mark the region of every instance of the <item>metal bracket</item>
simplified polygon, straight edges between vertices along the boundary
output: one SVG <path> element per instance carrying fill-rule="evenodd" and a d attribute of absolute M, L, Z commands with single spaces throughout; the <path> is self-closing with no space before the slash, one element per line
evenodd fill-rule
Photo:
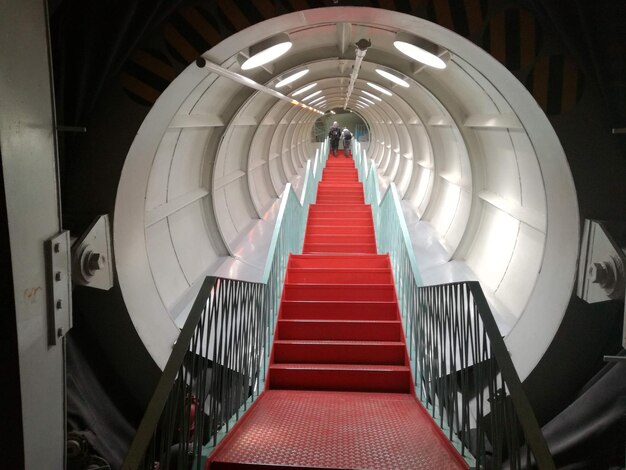
<path fill-rule="evenodd" d="M 576 294 L 587 303 L 594 303 L 620 299 L 624 300 L 626 281 L 625 277 L 626 257 L 623 244 L 626 239 L 626 228 L 618 224 L 587 219 L 584 224 L 579 265 L 577 288 Z M 626 303 L 625 310 L 623 337 L 623 345 L 626 349 Z"/>
<path fill-rule="evenodd" d="M 109 290 L 113 285 L 113 274 L 112 253 L 110 231 L 110 227 L 108 215 L 102 215 L 97 217 L 84 234 L 72 246 L 73 281 L 77 284 L 104 290 Z"/>
<path fill-rule="evenodd" d="M 57 341 L 68 333 L 72 326 L 72 295 L 71 272 L 70 237 L 69 231 L 66 231 L 46 241 L 44 245 L 46 262 L 47 305 L 48 309 L 48 345 L 57 345 Z"/>

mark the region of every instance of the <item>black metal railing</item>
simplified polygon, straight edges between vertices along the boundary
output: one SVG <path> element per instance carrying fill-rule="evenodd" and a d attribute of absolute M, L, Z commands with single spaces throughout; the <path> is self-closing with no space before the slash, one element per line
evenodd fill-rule
<path fill-rule="evenodd" d="M 262 391 L 272 327 L 269 303 L 275 301 L 266 284 L 207 277 L 202 286 L 160 379 L 127 455 L 123 469 L 203 469 L 202 449 L 208 444 L 216 445 L 219 434 L 227 432 L 229 427 Z"/>
<path fill-rule="evenodd" d="M 475 468 L 493 469 L 508 468 L 516 470 L 528 468 L 551 469 L 555 468 L 550 452 L 479 283 L 475 281 L 424 287 L 414 287 L 413 306 L 405 315 L 405 325 L 415 379 L 416 393 L 451 441 L 456 442 L 462 455 L 475 458 Z"/>

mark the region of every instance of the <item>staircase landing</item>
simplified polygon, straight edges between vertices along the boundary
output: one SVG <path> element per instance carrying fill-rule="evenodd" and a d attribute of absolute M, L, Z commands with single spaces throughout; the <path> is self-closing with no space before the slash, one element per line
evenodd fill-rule
<path fill-rule="evenodd" d="M 428 414 L 411 394 L 385 393 L 331 392 L 269 390 L 242 419 L 238 426 L 238 439 L 232 441 L 219 453 L 219 461 L 211 462 L 211 470 L 238 468 L 270 469 L 277 468 L 304 469 L 442 469 L 467 468 L 463 460 L 453 451 L 444 452 L 449 446 Z"/>

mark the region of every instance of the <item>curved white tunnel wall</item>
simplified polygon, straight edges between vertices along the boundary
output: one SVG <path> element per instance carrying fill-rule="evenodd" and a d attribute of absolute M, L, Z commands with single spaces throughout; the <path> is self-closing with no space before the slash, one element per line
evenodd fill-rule
<path fill-rule="evenodd" d="M 378 163 L 381 182 L 395 182 L 407 206 L 433 230 L 446 253 L 443 260 L 465 263 L 489 293 L 504 325 L 510 327 L 507 342 L 522 378 L 530 372 L 548 346 L 565 310 L 573 283 L 578 241 L 578 218 L 575 193 L 563 151 L 548 122 L 525 89 L 503 67 L 476 46 L 442 28 L 412 16 L 366 8 L 337 7 L 304 11 L 269 20 L 234 35 L 204 54 L 207 60 L 272 88 L 279 77 L 306 64 L 310 72 L 282 93 L 288 94 L 312 82 L 327 100 L 322 110 L 343 107 L 355 56 L 352 44 L 363 36 L 372 40 L 354 87 L 353 96 L 367 97 L 363 89 L 382 97 L 382 101 L 355 111 L 366 121 L 369 129 L 368 157 Z M 129 152 L 119 186 L 115 216 L 115 247 L 119 280 L 133 322 L 157 363 L 163 366 L 174 338 L 202 278 L 208 273 L 258 279 L 262 264 L 263 243 L 272 229 L 272 209 L 288 181 L 295 181 L 319 145 L 312 141 L 314 123 L 319 115 L 191 64 L 171 85 L 152 108 Z M 452 54 L 447 69 L 440 71 L 417 68 L 392 47 L 395 30 L 415 33 L 444 47 Z M 278 31 L 288 32 L 295 46 L 269 69 L 240 70 L 238 52 Z M 411 87 L 391 86 L 374 71 L 381 65 L 403 73 Z M 376 83 L 393 91 L 390 97 L 374 91 L 366 82 Z M 532 337 L 535 349 L 525 346 Z"/>

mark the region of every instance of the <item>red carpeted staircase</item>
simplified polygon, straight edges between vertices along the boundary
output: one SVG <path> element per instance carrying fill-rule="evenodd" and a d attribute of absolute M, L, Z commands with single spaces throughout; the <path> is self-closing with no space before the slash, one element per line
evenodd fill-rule
<path fill-rule="evenodd" d="M 340 150 L 338 158 L 330 156 L 318 189 L 316 204 L 310 207 L 303 254 L 290 256 L 265 391 L 210 456 L 206 466 L 212 470 L 227 469 L 451 469 L 468 467 L 415 397 L 409 364 L 388 255 L 377 255 L 371 208 L 364 203 L 362 187 L 352 158 L 345 158 Z"/>

